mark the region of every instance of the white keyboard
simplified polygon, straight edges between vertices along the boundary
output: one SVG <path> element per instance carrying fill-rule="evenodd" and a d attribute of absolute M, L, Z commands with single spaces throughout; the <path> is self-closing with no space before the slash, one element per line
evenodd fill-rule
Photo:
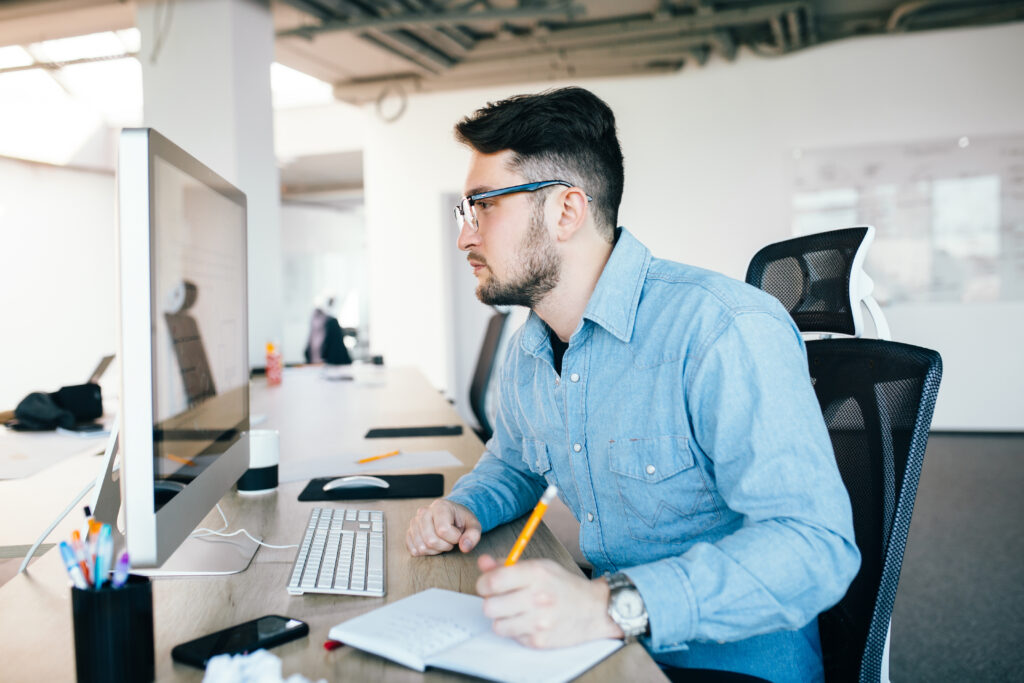
<path fill-rule="evenodd" d="M 386 524 L 382 511 L 350 508 L 317 508 L 312 510 L 305 534 L 299 549 L 287 589 L 290 594 L 321 593 L 366 596 L 384 596 L 386 592 L 385 571 Z"/>

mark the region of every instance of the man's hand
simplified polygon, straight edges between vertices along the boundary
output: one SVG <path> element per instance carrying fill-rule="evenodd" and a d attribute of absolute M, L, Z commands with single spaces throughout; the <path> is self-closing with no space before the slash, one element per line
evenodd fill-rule
<path fill-rule="evenodd" d="M 484 598 L 484 614 L 493 620 L 493 629 L 496 634 L 512 638 L 529 647 L 542 648 L 564 647 L 601 638 L 623 638 L 624 634 L 607 613 L 609 590 L 604 578 L 592 581 L 574 575 L 550 560 L 524 560 L 511 567 L 502 566 L 488 554 L 477 559 L 483 574 L 476 583 L 477 592 Z"/>
<path fill-rule="evenodd" d="M 427 555 L 436 555 L 451 550 L 457 545 L 462 552 L 468 552 L 476 546 L 481 537 L 481 524 L 474 514 L 463 505 L 442 498 L 434 501 L 428 506 L 420 508 L 411 521 L 406 538 L 407 547 L 412 556 Z"/>

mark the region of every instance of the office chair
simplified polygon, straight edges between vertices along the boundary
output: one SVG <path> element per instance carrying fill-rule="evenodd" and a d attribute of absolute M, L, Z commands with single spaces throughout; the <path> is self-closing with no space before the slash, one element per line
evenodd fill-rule
<path fill-rule="evenodd" d="M 870 225 L 805 236 L 766 246 L 753 257 L 745 281 L 775 295 L 789 311 L 802 333 L 822 336 L 806 343 L 810 375 L 832 442 L 838 466 L 851 500 L 856 541 L 862 555 L 862 565 L 845 596 L 835 606 L 818 616 L 827 683 L 888 681 L 889 626 L 919 478 L 942 371 L 941 356 L 935 351 L 888 340 L 889 328 L 879 307 L 871 297 L 871 281 L 860 269 L 875 230 Z M 871 315 L 880 339 L 862 339 L 862 302 Z M 853 338 L 833 338 L 839 333 Z"/>
<path fill-rule="evenodd" d="M 509 312 L 496 311 L 489 319 L 475 368 L 469 391 L 470 407 L 477 421 L 479 427 L 474 430 L 484 443 L 491 437 L 493 430 L 486 412 L 486 403 L 487 391 L 495 367 L 501 339 L 508 318 Z"/>
<path fill-rule="evenodd" d="M 183 281 L 167 293 L 164 316 L 181 375 L 188 403 L 190 408 L 213 396 L 217 393 L 203 341 L 197 323 L 188 311 L 198 298 L 198 287 L 190 281 Z"/>

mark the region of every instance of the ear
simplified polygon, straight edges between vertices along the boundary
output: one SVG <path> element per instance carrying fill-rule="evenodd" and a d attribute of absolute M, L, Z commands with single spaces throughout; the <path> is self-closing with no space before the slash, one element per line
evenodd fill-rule
<path fill-rule="evenodd" d="M 560 193 L 558 206 L 559 214 L 557 224 L 556 236 L 559 241 L 567 241 L 586 224 L 589 216 L 589 203 L 585 194 L 578 186 L 566 189 Z"/>

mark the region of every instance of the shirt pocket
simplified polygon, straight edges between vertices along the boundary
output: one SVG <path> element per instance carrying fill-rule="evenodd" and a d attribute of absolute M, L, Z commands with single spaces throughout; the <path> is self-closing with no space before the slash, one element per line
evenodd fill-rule
<path fill-rule="evenodd" d="M 697 464 L 686 436 L 665 436 L 661 437 L 612 440 L 609 446 L 609 468 L 614 478 L 628 534 L 637 541 L 664 544 L 684 544 L 714 526 L 721 518 L 721 513 L 708 487 L 705 474 Z"/>
<path fill-rule="evenodd" d="M 546 479 L 550 473 L 551 467 L 546 443 L 540 440 L 534 439 L 524 439 L 522 442 L 522 457 L 524 462 L 531 472 Z"/>

